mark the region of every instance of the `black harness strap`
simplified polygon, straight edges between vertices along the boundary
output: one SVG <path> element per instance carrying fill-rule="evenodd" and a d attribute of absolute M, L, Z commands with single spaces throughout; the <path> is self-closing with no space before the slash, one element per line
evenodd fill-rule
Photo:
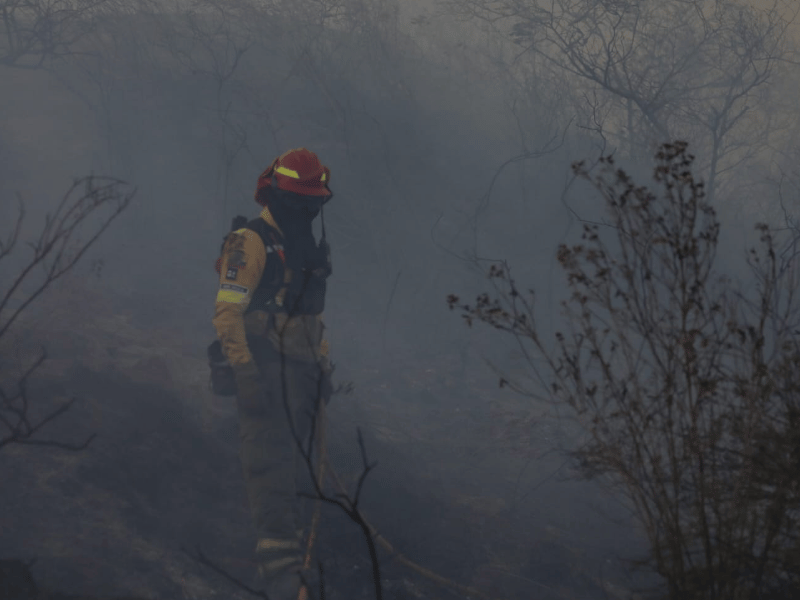
<path fill-rule="evenodd" d="M 261 279 L 254 293 L 246 312 L 251 312 L 255 310 L 262 310 L 268 312 L 278 312 L 282 310 L 275 300 L 278 293 L 285 285 L 284 281 L 286 269 L 286 261 L 285 250 L 282 244 L 282 237 L 280 233 L 263 219 L 259 217 L 247 223 L 245 227 L 257 233 L 261 239 L 267 254 L 267 259 Z M 278 255 L 280 261 L 268 261 L 270 252 Z"/>

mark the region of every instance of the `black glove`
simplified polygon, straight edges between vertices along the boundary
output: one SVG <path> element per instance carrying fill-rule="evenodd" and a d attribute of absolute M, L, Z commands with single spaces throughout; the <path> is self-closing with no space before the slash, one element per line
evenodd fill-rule
<path fill-rule="evenodd" d="M 262 378 L 258 368 L 255 362 L 251 361 L 234 367 L 234 371 L 237 389 L 237 398 L 241 409 L 250 413 L 255 413 L 264 412 L 267 407 L 268 397 L 267 388 Z"/>

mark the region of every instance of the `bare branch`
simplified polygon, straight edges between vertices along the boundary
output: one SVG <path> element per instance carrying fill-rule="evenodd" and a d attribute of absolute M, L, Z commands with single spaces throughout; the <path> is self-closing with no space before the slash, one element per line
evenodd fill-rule
<path fill-rule="evenodd" d="M 12 280 L 7 290 L 0 294 L 0 341 L 21 314 L 57 280 L 71 270 L 89 248 L 129 204 L 135 192 L 123 182 L 107 178 L 88 177 L 76 181 L 56 206 L 55 211 L 46 215 L 44 224 L 36 240 L 28 244 L 33 254 Z M 75 402 L 75 398 L 68 400 L 34 423 L 29 413 L 28 381 L 47 359 L 44 348 L 40 355 L 27 369 L 13 386 L 14 391 L 0 390 L 0 448 L 10 444 L 45 446 L 74 451 L 84 450 L 96 436 L 91 434 L 81 443 L 74 444 L 35 438 L 43 428 L 66 413 Z M 17 245 L 25 212 L 21 197 L 19 203 L 19 215 L 6 242 L 0 244 L 0 260 L 10 257 Z M 38 267 L 43 269 L 43 278 L 31 283 L 30 289 L 24 289 Z M 91 226 L 87 239 L 81 241 L 82 226 Z M 11 300 L 17 300 L 18 304 L 14 309 L 10 305 Z M 91 222 L 94 217 L 100 217 L 99 224 Z M 105 209 L 110 209 L 110 214 L 102 216 Z"/>
<path fill-rule="evenodd" d="M 110 225 L 127 207 L 136 191 L 123 181 L 109 178 L 87 177 L 76 181 L 62 198 L 53 214 L 48 214 L 38 239 L 30 244 L 33 255 L 0 298 L 0 339 L 23 311 L 51 285 L 71 269 L 106 230 Z M 9 309 L 8 304 L 18 291 L 31 279 L 35 269 L 41 267 L 44 271 L 44 281 L 33 285 L 32 291 L 23 293 L 23 297 L 16 309 Z M 78 239 L 81 227 L 106 210 L 111 210 L 90 233 L 88 239 L 84 241 Z M 16 234 L 12 234 L 11 240 L 16 241 Z M 3 310 L 10 310 L 4 315 Z"/>
<path fill-rule="evenodd" d="M 599 128 L 622 139 L 621 148 L 630 158 L 652 150 L 663 139 L 685 139 L 693 144 L 707 178 L 707 194 L 712 201 L 721 180 L 733 176 L 735 164 L 763 152 L 768 143 L 771 111 L 765 92 L 777 82 L 775 70 L 795 53 L 787 32 L 800 10 L 797 6 L 776 0 L 758 9 L 750 4 L 696 0 L 647 0 L 636 2 L 609 2 L 594 0 L 554 0 L 546 2 L 522 2 L 518 0 L 445 0 L 449 10 L 468 19 L 491 24 L 493 30 L 520 49 L 511 65 L 524 60 L 533 65 L 549 64 L 554 78 L 570 86 L 576 112 L 586 111 L 586 89 L 601 96 L 608 109 Z M 746 140 L 746 148 L 727 141 L 740 138 Z"/>
<path fill-rule="evenodd" d="M 701 183 L 695 180 L 685 142 L 662 145 L 653 175 L 660 194 L 638 185 L 608 157 L 601 158 L 601 171 L 595 175 L 576 162 L 575 175 L 589 181 L 605 200 L 612 227 L 604 233 L 617 235 L 613 253 L 597 225 L 585 224 L 579 245 L 558 247 L 558 259 L 566 273 L 571 296 L 563 305 L 568 331 L 556 333 L 555 351 L 545 346 L 537 331 L 532 299 L 520 293 L 505 263 L 491 265 L 488 274 L 496 295 L 481 294 L 471 306 L 450 295 L 449 308 L 459 307 L 468 325 L 478 320 L 530 346 L 522 350 L 543 390 L 569 409 L 590 440 L 572 452 L 586 477 L 600 477 L 630 501 L 652 547 L 648 563 L 666 581 L 669 598 L 685 598 L 712 589 L 717 597 L 749 597 L 800 583 L 800 574 L 784 568 L 786 554 L 796 543 L 796 519 L 790 511 L 800 503 L 800 474 L 787 456 L 795 454 L 797 422 L 800 417 L 800 349 L 795 332 L 800 331 L 800 307 L 796 305 L 797 266 L 779 261 L 770 228 L 760 224 L 761 250 L 751 250 L 748 259 L 755 281 L 753 301 L 713 272 L 719 226 Z M 528 390 L 512 383 L 511 388 L 526 394 Z"/>
<path fill-rule="evenodd" d="M 0 387 L 0 422 L 7 432 L 0 432 L 0 448 L 10 444 L 33 445 L 53 447 L 66 450 L 77 451 L 85 449 L 97 435 L 91 434 L 81 443 L 75 444 L 46 440 L 40 440 L 35 438 L 42 428 L 62 415 L 70 409 L 76 400 L 75 397 L 64 403 L 34 424 L 30 423 L 27 384 L 29 379 L 39 368 L 46 359 L 46 354 L 43 350 L 39 357 L 27 370 L 16 385 L 17 389 L 16 393 L 10 395 Z"/>
<path fill-rule="evenodd" d="M 54 60 L 76 53 L 81 40 L 92 31 L 98 17 L 110 11 L 116 11 L 119 7 L 117 0 L 0 0 L 0 66 L 31 70 L 47 67 Z"/>

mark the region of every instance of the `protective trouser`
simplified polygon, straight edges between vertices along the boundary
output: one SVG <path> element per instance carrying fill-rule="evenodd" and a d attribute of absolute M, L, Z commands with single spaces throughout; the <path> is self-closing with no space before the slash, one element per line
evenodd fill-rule
<path fill-rule="evenodd" d="M 313 490 L 308 467 L 301 455 L 288 418 L 291 414 L 297 437 L 306 445 L 325 375 L 320 365 L 288 358 L 283 360 L 269 341 L 262 337 L 248 340 L 253 357 L 266 384 L 263 406 L 246 408 L 239 401 L 240 453 L 250 508 L 258 537 L 257 551 L 262 575 L 268 580 L 283 577 L 288 573 L 299 571 L 302 566 L 305 550 L 303 536 L 303 504 L 297 495 L 298 485 L 309 491 Z"/>

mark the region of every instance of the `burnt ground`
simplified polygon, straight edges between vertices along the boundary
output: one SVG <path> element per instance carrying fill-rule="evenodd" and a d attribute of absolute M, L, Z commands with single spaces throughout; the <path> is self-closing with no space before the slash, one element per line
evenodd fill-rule
<path fill-rule="evenodd" d="M 37 559 L 31 570 L 39 589 L 103 598 L 237 599 L 251 597 L 185 554 L 198 548 L 223 569 L 248 584 L 254 584 L 253 541 L 237 454 L 237 425 L 233 403 L 208 393 L 202 334 L 147 326 L 108 299 L 78 309 L 63 292 L 58 310 L 53 305 L 43 318 L 23 324 L 31 340 L 47 343 L 51 358 L 29 390 L 37 411 L 45 411 L 49 404 L 77 396 L 76 405 L 41 436 L 50 439 L 79 441 L 93 431 L 99 435 L 85 451 L 74 453 L 40 447 L 11 446 L 0 451 L 0 532 L 0 558 Z M 549 451 L 569 437 L 556 422 L 496 389 L 492 377 L 465 374 L 449 357 L 398 354 L 391 364 L 364 359 L 338 368 L 339 379 L 354 381 L 356 392 L 334 398 L 330 412 L 329 449 L 337 471 L 351 484 L 360 470 L 355 431 L 360 425 L 371 460 L 379 462 L 365 488 L 362 507 L 370 522 L 405 556 L 429 569 L 499 599 L 620 599 L 628 582 L 619 558 L 643 547 L 618 504 L 591 484 L 561 480 L 570 473 L 562 456 Z M 336 508 L 325 507 L 318 546 L 331 600 L 366 600 L 374 597 L 366 545 L 357 528 Z M 382 577 L 387 600 L 469 598 L 422 577 L 380 550 Z"/>

